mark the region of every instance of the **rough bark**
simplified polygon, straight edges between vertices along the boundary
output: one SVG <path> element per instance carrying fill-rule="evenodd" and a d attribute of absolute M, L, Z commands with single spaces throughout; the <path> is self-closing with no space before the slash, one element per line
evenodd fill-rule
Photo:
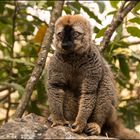
<path fill-rule="evenodd" d="M 50 122 L 47 121 L 46 118 L 39 116 L 38 116 L 34 114 L 30 114 L 22 118 L 18 118 L 14 120 L 12 120 L 8 122 L 0 128 L 0 139 L 112 139 L 114 138 L 110 138 L 101 136 L 88 136 L 85 134 L 78 134 L 71 132 L 70 128 L 68 127 L 62 126 L 58 126 L 51 128 L 50 126 Z"/>

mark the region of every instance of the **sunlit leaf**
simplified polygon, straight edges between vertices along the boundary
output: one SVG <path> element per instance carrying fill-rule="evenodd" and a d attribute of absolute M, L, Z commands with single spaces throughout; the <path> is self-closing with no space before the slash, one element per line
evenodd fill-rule
<path fill-rule="evenodd" d="M 98 1 L 100 2 L 96 2 L 98 5 L 100 13 L 103 13 L 105 9 L 105 6 L 104 2 Z"/>
<path fill-rule="evenodd" d="M 117 34 L 114 38 L 113 42 L 119 42 L 122 36 L 123 29 L 122 24 L 116 29 Z"/>
<path fill-rule="evenodd" d="M 140 24 L 140 18 L 139 17 L 135 17 L 135 18 L 129 20 L 130 22 Z"/>
<path fill-rule="evenodd" d="M 122 34 L 123 29 L 122 24 L 116 29 L 116 31 L 117 33 Z"/>
<path fill-rule="evenodd" d="M 140 11 L 140 3 L 139 3 L 134 7 L 133 12 L 136 13 L 139 9 Z"/>
<path fill-rule="evenodd" d="M 66 3 L 69 8 L 70 9 L 76 12 L 74 13 L 76 14 L 80 14 L 80 11 L 81 7 L 79 2 L 77 1 L 75 2 L 68 2 Z"/>
<path fill-rule="evenodd" d="M 114 56 L 115 55 L 121 55 L 119 54 L 127 56 L 131 56 L 132 54 L 131 50 L 127 48 L 119 48 L 121 47 L 117 48 L 113 51 Z"/>
<path fill-rule="evenodd" d="M 101 24 L 101 20 L 93 13 L 95 12 L 93 12 L 87 7 L 81 4 L 82 9 L 92 18 L 96 20 L 96 23 L 97 21 L 100 25 Z"/>
<path fill-rule="evenodd" d="M 110 0 L 110 3 L 112 7 L 117 9 L 118 7 L 118 5 L 119 1 L 117 0 L 118 1 L 114 1 Z"/>
<path fill-rule="evenodd" d="M 112 11 L 107 14 L 108 15 L 112 15 L 116 14 L 117 10 L 113 11 Z"/>
<path fill-rule="evenodd" d="M 96 34 L 96 38 L 99 38 L 104 35 L 105 30 L 106 32 L 107 27 L 106 27 L 102 29 Z"/>
<path fill-rule="evenodd" d="M 63 8 L 66 13 L 67 14 L 71 14 L 71 11 L 69 7 L 64 6 Z"/>
<path fill-rule="evenodd" d="M 136 27 L 127 27 L 127 28 L 128 34 L 129 32 L 132 36 L 139 37 L 140 39 L 140 29 Z"/>

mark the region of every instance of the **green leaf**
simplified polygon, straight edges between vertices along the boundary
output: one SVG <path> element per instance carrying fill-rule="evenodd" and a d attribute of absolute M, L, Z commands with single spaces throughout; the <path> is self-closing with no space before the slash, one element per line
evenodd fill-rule
<path fill-rule="evenodd" d="M 47 1 L 47 6 L 49 7 L 53 7 L 54 5 L 54 1 Z"/>
<path fill-rule="evenodd" d="M 117 9 L 118 8 L 117 4 L 118 6 L 119 1 L 114 1 L 110 0 L 110 3 L 112 7 Z"/>
<path fill-rule="evenodd" d="M 95 3 L 99 4 L 98 5 L 100 13 L 103 13 L 105 9 L 105 4 L 102 2 L 100 1 Z"/>
<path fill-rule="evenodd" d="M 104 28 L 103 28 L 97 33 L 95 38 L 99 38 L 104 35 L 104 33 L 106 30 L 108 26 Z"/>
<path fill-rule="evenodd" d="M 139 3 L 134 7 L 133 12 L 136 13 L 139 9 L 140 11 L 140 3 Z"/>
<path fill-rule="evenodd" d="M 136 68 L 137 72 L 136 71 L 137 75 L 137 79 L 140 80 L 140 63 L 139 63 Z"/>
<path fill-rule="evenodd" d="M 75 14 L 80 14 L 80 11 L 81 7 L 80 3 L 76 1 L 77 2 L 67 2 L 67 5 L 72 12 L 72 10 L 75 11 Z"/>
<path fill-rule="evenodd" d="M 29 62 L 24 61 L 17 59 L 13 58 L 15 59 L 8 57 L 3 57 L 5 58 L 0 58 L 0 60 L 12 62 L 24 64 L 25 65 L 34 67 L 34 64 Z"/>
<path fill-rule="evenodd" d="M 127 27 L 127 28 L 128 34 L 129 32 L 132 36 L 139 37 L 140 39 L 140 29 L 136 27 Z"/>
<path fill-rule="evenodd" d="M 126 58 L 122 57 L 119 57 L 119 63 L 121 72 L 125 75 L 127 79 L 130 79 L 129 71 L 129 67 L 127 63 L 126 62 Z"/>
<path fill-rule="evenodd" d="M 93 29 L 94 34 L 95 33 L 97 33 L 101 30 L 99 28 L 95 26 Z"/>
<path fill-rule="evenodd" d="M 136 18 L 133 18 L 129 20 L 130 22 L 140 24 L 140 18 L 138 17 L 134 17 Z"/>
<path fill-rule="evenodd" d="M 69 7 L 64 6 L 63 8 L 66 13 L 67 14 L 71 14 L 71 11 Z"/>
<path fill-rule="evenodd" d="M 91 10 L 87 7 L 81 4 L 82 9 L 92 18 L 96 20 L 96 23 L 97 21 L 100 25 L 101 24 L 101 20 L 93 13 L 95 12 L 89 11 Z"/>
<path fill-rule="evenodd" d="M 110 12 L 106 14 L 108 15 L 115 15 L 117 11 L 117 10 L 113 11 Z"/>
<path fill-rule="evenodd" d="M 2 85 L 6 85 L 7 86 L 12 87 L 18 91 L 20 95 L 23 95 L 24 91 L 24 87 L 21 85 L 17 83 L 12 82 L 12 83 L 5 82 L 1 82 L 0 84 Z"/>
<path fill-rule="evenodd" d="M 2 82 L 6 81 L 9 77 L 9 73 L 7 72 L 6 71 L 3 67 L 3 70 L 0 66 L 1 71 L 0 69 L 0 82 Z"/>
<path fill-rule="evenodd" d="M 123 32 L 122 23 L 116 30 L 117 33 L 113 41 L 113 43 L 119 42 L 122 36 L 122 30 Z"/>
<path fill-rule="evenodd" d="M 116 29 L 116 31 L 117 33 L 122 34 L 123 29 L 122 24 Z"/>
<path fill-rule="evenodd" d="M 18 84 L 19 83 L 11 83 L 11 86 L 17 90 L 19 90 L 17 91 L 21 94 L 19 95 L 23 95 L 24 91 L 24 87 L 23 86 Z"/>

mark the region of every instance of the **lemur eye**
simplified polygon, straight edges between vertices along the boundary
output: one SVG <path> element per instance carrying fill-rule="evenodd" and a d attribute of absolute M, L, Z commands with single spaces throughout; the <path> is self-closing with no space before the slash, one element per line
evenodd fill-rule
<path fill-rule="evenodd" d="M 73 33 L 73 37 L 76 38 L 80 36 L 82 34 L 80 32 L 76 31 Z"/>
<path fill-rule="evenodd" d="M 63 32 L 59 32 L 57 35 L 58 37 L 62 39 L 63 35 Z"/>

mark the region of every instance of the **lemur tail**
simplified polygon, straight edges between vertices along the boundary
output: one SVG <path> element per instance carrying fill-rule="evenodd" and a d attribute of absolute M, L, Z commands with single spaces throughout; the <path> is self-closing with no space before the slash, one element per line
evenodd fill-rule
<path fill-rule="evenodd" d="M 124 127 L 124 125 L 119 121 L 115 121 L 117 122 L 112 123 L 110 129 L 107 129 L 109 130 L 105 132 L 109 135 L 107 136 L 115 137 L 121 139 L 134 139 L 132 140 L 136 139 L 140 139 L 140 133 L 136 132 L 137 131 L 131 130 L 129 129 Z"/>

